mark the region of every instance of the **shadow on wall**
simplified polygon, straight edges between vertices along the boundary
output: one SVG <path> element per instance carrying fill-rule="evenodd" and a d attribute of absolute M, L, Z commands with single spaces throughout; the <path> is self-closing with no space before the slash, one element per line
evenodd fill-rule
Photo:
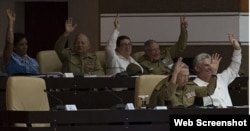
<path fill-rule="evenodd" d="M 7 76 L 7 74 L 6 74 L 4 66 L 2 57 L 2 53 L 0 51 L 0 76 Z"/>

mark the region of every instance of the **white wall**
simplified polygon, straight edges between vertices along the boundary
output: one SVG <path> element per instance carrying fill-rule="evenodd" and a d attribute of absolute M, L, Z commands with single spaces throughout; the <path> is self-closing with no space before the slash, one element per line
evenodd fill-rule
<path fill-rule="evenodd" d="M 227 33 L 230 32 L 234 33 L 237 39 L 243 43 L 241 44 L 248 44 L 248 13 L 243 14 L 236 12 L 230 13 L 190 13 L 182 14 L 178 13 L 170 14 L 165 13 L 161 14 L 119 14 L 119 20 L 121 27 L 120 31 L 122 35 L 128 35 L 132 40 L 135 45 L 142 45 L 145 41 L 149 39 L 153 39 L 157 41 L 162 45 L 171 44 L 175 43 L 178 39 L 180 32 L 180 16 L 185 15 L 188 22 L 188 45 L 228 45 L 228 40 Z M 101 14 L 100 29 L 100 33 L 102 45 L 105 45 L 114 27 L 114 19 L 117 14 Z"/>

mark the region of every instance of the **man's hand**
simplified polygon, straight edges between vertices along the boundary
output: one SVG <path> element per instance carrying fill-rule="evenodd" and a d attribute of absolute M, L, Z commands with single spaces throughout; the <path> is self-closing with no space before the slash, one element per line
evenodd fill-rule
<path fill-rule="evenodd" d="M 212 54 L 211 64 L 210 65 L 212 72 L 213 75 L 216 75 L 219 67 L 220 62 L 222 58 L 221 56 L 220 58 L 220 54 L 216 53 Z"/>
<path fill-rule="evenodd" d="M 186 30 L 188 26 L 188 24 L 186 20 L 185 21 L 185 16 L 181 16 L 180 19 L 181 29 L 182 29 Z"/>
<path fill-rule="evenodd" d="M 114 22 L 114 27 L 117 31 L 118 30 L 120 29 L 120 25 L 118 19 L 119 19 L 119 15 L 117 13 L 117 15 Z"/>
<path fill-rule="evenodd" d="M 235 50 L 240 50 L 241 49 L 240 45 L 236 39 L 235 40 L 234 34 L 230 33 L 228 33 L 228 37 L 230 42 L 231 42 L 232 45 Z"/>
<path fill-rule="evenodd" d="M 73 22 L 72 17 L 70 17 L 66 20 L 65 25 L 65 35 L 68 35 L 74 31 L 77 26 L 77 24 L 74 24 L 73 26 Z"/>
<path fill-rule="evenodd" d="M 6 9 L 6 13 L 8 17 L 9 21 L 9 22 L 14 23 L 16 16 L 15 12 L 10 9 Z"/>

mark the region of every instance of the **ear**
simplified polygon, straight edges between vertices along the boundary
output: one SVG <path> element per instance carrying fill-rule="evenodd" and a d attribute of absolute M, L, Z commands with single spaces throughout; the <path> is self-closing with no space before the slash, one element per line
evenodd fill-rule
<path fill-rule="evenodd" d="M 91 46 L 88 42 L 87 49 L 89 50 Z"/>
<path fill-rule="evenodd" d="M 195 66 L 194 68 L 196 72 L 199 72 L 200 70 L 199 66 Z"/>

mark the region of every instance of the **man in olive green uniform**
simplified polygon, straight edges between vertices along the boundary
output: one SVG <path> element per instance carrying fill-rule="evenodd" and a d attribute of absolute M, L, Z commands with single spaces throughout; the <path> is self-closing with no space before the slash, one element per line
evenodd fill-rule
<path fill-rule="evenodd" d="M 138 62 L 144 69 L 144 74 L 164 74 L 168 75 L 173 64 L 173 58 L 178 58 L 184 50 L 186 46 L 187 40 L 187 22 L 185 21 L 185 17 L 181 17 L 180 19 L 181 31 L 178 42 L 175 45 L 168 47 L 165 49 L 161 51 L 160 50 L 159 44 L 154 40 L 149 40 L 144 43 L 144 50 L 145 54 L 140 58 L 138 58 Z"/>
<path fill-rule="evenodd" d="M 195 97 L 202 97 L 206 96 L 211 95 L 213 94 L 216 87 L 216 83 L 217 77 L 214 75 L 212 76 L 215 76 L 210 78 L 209 85 L 205 88 L 201 88 L 195 84 L 191 82 L 188 82 L 189 78 L 189 68 L 186 64 L 182 62 L 182 58 L 180 57 L 175 65 L 174 64 L 173 70 L 170 76 L 164 79 L 158 83 L 151 96 L 150 99 L 149 105 L 152 107 L 159 106 L 163 106 L 165 105 L 171 107 L 176 107 L 181 106 L 188 107 L 193 105 L 195 100 Z M 217 64 L 218 63 L 212 63 L 208 66 L 210 66 L 213 72 L 213 74 L 217 73 L 218 66 L 213 66 Z"/>
<path fill-rule="evenodd" d="M 66 49 L 64 48 L 68 40 L 69 35 L 74 31 L 77 25 L 75 24 L 73 27 L 72 22 L 72 18 L 70 18 L 66 21 L 65 26 L 65 31 L 63 35 L 58 39 L 55 45 L 55 50 L 63 64 L 62 71 L 63 72 L 79 73 L 83 75 L 104 75 L 104 71 L 100 63 L 99 59 L 94 55 L 88 52 L 90 48 L 90 43 L 87 36 L 85 34 L 81 33 L 76 36 L 74 43 L 74 48 L 72 49 Z"/>

